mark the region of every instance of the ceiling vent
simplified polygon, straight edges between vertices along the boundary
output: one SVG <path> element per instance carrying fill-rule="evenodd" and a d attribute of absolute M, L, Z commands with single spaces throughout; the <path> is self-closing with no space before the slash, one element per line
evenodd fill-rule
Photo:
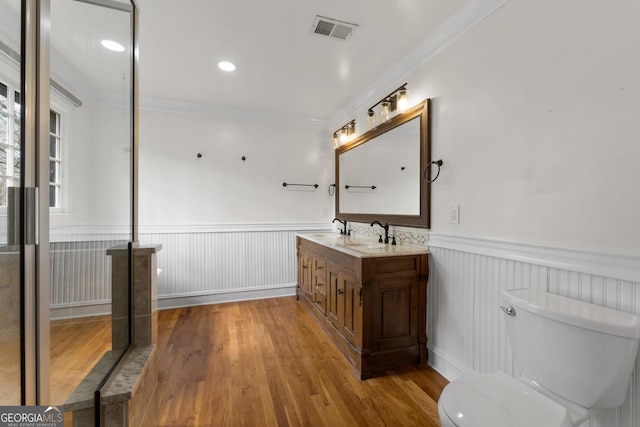
<path fill-rule="evenodd" d="M 315 35 L 343 40 L 348 40 L 359 25 L 338 20 L 317 15 L 312 26 L 310 33 Z"/>

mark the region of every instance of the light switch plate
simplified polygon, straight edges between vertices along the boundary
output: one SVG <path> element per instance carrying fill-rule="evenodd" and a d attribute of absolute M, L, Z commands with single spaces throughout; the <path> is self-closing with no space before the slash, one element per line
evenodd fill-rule
<path fill-rule="evenodd" d="M 460 223 L 459 212 L 459 205 L 454 205 L 450 206 L 449 214 L 450 224 L 458 224 Z"/>

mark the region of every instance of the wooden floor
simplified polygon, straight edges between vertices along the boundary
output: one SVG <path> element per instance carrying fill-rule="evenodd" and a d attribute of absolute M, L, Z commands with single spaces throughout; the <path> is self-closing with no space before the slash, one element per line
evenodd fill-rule
<path fill-rule="evenodd" d="M 92 317 L 63 320 L 52 320 L 50 331 L 50 402 L 54 405 L 63 405 L 67 398 L 101 358 L 104 353 L 111 349 L 111 316 L 96 316 Z M 0 405 L 18 405 L 20 401 L 20 331 L 14 331 L 10 333 L 0 334 Z"/>
<path fill-rule="evenodd" d="M 162 426 L 438 426 L 437 400 L 447 381 L 428 366 L 408 366 L 365 381 L 359 379 L 338 349 L 300 303 L 293 297 L 281 298 L 159 311 L 158 328 L 158 355 L 159 373 L 158 396 L 158 422 Z"/>

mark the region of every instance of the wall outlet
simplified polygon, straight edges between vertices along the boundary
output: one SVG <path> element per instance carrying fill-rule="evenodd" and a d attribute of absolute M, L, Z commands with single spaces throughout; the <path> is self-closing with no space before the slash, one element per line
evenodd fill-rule
<path fill-rule="evenodd" d="M 449 211 L 449 216 L 450 224 L 458 224 L 460 223 L 459 210 L 459 205 L 451 205 Z"/>

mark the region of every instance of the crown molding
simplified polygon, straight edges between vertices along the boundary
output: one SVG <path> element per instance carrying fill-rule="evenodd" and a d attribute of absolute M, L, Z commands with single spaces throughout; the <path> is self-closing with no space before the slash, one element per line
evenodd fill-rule
<path fill-rule="evenodd" d="M 333 128 L 346 121 L 348 117 L 353 117 L 354 113 L 367 108 L 378 100 L 385 94 L 393 90 L 401 82 L 406 81 L 410 73 L 433 58 L 467 31 L 491 15 L 510 0 L 482 0 L 484 1 L 467 2 L 466 6 L 439 27 L 408 55 L 390 68 L 387 72 L 374 82 L 358 97 L 353 100 L 333 116 L 329 121 L 329 128 Z"/>
<path fill-rule="evenodd" d="M 304 116 L 263 110 L 243 108 L 210 104 L 141 96 L 139 105 L 141 110 L 203 116 L 218 116 L 264 122 L 268 123 L 319 129 L 327 129 L 327 120 L 311 118 Z"/>

